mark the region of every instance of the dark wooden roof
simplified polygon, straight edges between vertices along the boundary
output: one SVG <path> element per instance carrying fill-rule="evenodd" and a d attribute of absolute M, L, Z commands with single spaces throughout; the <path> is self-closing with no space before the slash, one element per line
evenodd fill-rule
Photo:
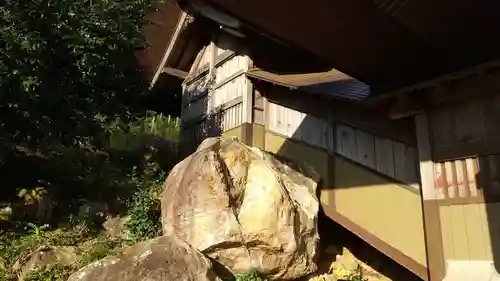
<path fill-rule="evenodd" d="M 476 0 L 442 0 L 438 1 L 420 0 L 275 0 L 186 0 L 182 2 L 202 1 L 241 20 L 244 27 L 263 33 L 311 53 L 325 60 L 333 67 L 371 85 L 374 91 L 381 92 L 392 90 L 492 59 L 500 58 L 500 21 L 498 17 L 500 10 L 500 1 Z"/>
<path fill-rule="evenodd" d="M 320 72 L 294 73 L 279 73 L 271 72 L 258 68 L 253 68 L 248 70 L 246 74 L 248 77 L 257 79 L 288 88 L 316 94 L 323 95 L 334 98 L 358 101 L 362 100 L 368 96 L 370 92 L 369 86 L 364 83 L 349 76 L 337 70 L 333 69 L 328 71 Z"/>
<path fill-rule="evenodd" d="M 147 80 L 151 81 L 157 70 L 167 47 L 183 12 L 175 0 L 166 0 L 164 1 L 154 1 L 150 12 L 148 16 L 150 22 L 143 28 L 147 42 L 147 46 L 137 54 L 139 65 L 144 72 Z"/>

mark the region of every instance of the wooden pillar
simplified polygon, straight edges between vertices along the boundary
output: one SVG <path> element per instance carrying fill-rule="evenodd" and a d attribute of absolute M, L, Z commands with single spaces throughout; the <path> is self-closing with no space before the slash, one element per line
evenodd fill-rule
<path fill-rule="evenodd" d="M 432 281 L 441 281 L 445 274 L 445 269 L 442 238 L 440 221 L 439 206 L 435 189 L 435 178 L 434 163 L 432 158 L 430 137 L 427 114 L 421 113 L 415 117 L 417 138 L 419 155 L 421 182 L 421 192 L 423 216 L 424 228 L 426 244 L 427 268 L 427 280 Z"/>
<path fill-rule="evenodd" d="M 261 149 L 265 149 L 265 120 L 266 122 L 265 113 L 265 97 L 262 96 L 258 89 L 254 88 L 253 91 L 253 127 L 252 125 L 253 131 L 253 146 Z"/>
<path fill-rule="evenodd" d="M 253 145 L 253 91 L 254 93 L 253 85 L 250 80 L 246 77 L 246 86 L 247 84 L 246 90 L 243 94 L 242 101 L 243 110 L 242 115 L 242 141 L 247 145 Z M 245 70 L 246 72 L 253 64 L 251 59 L 247 54 L 246 56 L 247 64 Z"/>

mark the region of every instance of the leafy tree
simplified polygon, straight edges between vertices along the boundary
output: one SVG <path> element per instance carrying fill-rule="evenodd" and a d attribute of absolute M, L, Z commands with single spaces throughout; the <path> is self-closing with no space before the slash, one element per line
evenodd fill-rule
<path fill-rule="evenodd" d="M 139 117 L 142 110 L 137 106 L 148 91 L 147 84 L 137 66 L 135 53 L 145 44 L 142 28 L 146 22 L 151 0 L 1 0 L 0 9 L 0 177 L 4 177 L 0 188 L 9 190 L 28 185 L 50 185 L 51 178 L 59 180 L 59 185 L 79 189 L 73 182 L 62 179 L 62 175 L 88 180 L 80 171 L 84 168 L 91 172 L 97 180 L 119 174 L 113 167 L 104 166 L 107 157 L 93 153 L 109 141 L 110 125 L 119 126 Z M 5 175 L 16 177 L 15 188 L 5 180 Z M 68 159 L 72 161 L 73 167 L 61 164 Z M 48 176 L 50 170 L 56 175 Z M 12 176 L 13 171 L 21 175 Z M 9 194 L 2 190 L 2 196 Z M 51 169 L 55 162 L 57 167 Z"/>
<path fill-rule="evenodd" d="M 38 150 L 49 149 L 54 145 L 73 146 L 82 143 L 99 144 L 106 122 L 118 118 L 132 118 L 131 105 L 144 94 L 147 88 L 136 66 L 134 53 L 145 42 L 141 31 L 149 4 L 148 0 L 2 0 L 0 10 L 0 151 L 7 152 L 15 146 Z"/>

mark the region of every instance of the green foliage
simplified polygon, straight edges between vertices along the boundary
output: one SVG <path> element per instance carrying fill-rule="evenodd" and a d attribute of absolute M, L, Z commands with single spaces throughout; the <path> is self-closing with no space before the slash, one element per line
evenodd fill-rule
<path fill-rule="evenodd" d="M 258 271 L 254 269 L 250 269 L 249 271 L 244 274 L 236 276 L 236 281 L 266 281 L 268 280 L 261 277 Z"/>
<path fill-rule="evenodd" d="M 144 39 L 141 29 L 146 20 L 146 11 L 150 5 L 148 0 L 122 0 L 118 1 L 100 0 L 37 0 L 31 1 L 5 0 L 0 8 L 0 114 L 0 127 L 4 143 L 42 148 L 55 144 L 75 145 L 81 142 L 97 141 L 103 125 L 114 117 L 127 118 L 131 115 L 130 104 L 145 93 L 148 84 L 140 78 L 135 60 L 135 51 L 143 45 Z"/>
<path fill-rule="evenodd" d="M 85 221 L 69 229 L 45 230 L 46 226 L 39 227 L 35 224 L 31 223 L 31 227 L 38 230 L 29 231 L 28 233 L 22 234 L 11 232 L 0 232 L 0 261 L 3 261 L 4 267 L 8 269 L 12 264 L 23 256 L 28 254 L 42 245 L 61 246 L 74 246 L 85 241 L 91 240 L 96 237 L 92 231 L 86 226 Z"/>
<path fill-rule="evenodd" d="M 148 111 L 144 117 L 138 120 L 126 124 L 119 120 L 109 125 L 108 129 L 111 133 L 109 143 L 110 147 L 116 150 L 133 150 L 144 149 L 144 144 L 153 145 L 156 140 L 165 140 L 176 144 L 179 140 L 179 119 L 149 111 Z"/>
<path fill-rule="evenodd" d="M 45 232 L 44 239 L 44 243 L 54 246 L 77 246 L 81 243 L 98 237 L 100 233 L 93 229 L 93 225 L 89 226 L 85 220 L 67 229 L 65 228 L 59 228 L 49 232 Z"/>
<path fill-rule="evenodd" d="M 347 281 L 366 281 L 368 280 L 364 277 L 364 273 L 363 268 L 359 265 L 358 264 L 356 270 L 349 275 Z"/>
<path fill-rule="evenodd" d="M 41 236 L 43 231 L 49 227 L 49 225 L 45 224 L 46 225 L 39 226 L 34 223 L 28 222 L 26 225 L 26 227 L 31 233 L 33 235 L 36 237 L 40 237 Z"/>
<path fill-rule="evenodd" d="M 6 263 L 5 266 L 7 269 L 13 263 L 24 253 L 28 253 L 34 250 L 40 245 L 41 241 L 40 237 L 32 234 L 20 236 L 12 233 L 0 233 L 0 260 L 2 260 Z"/>
<path fill-rule="evenodd" d="M 158 236 L 161 232 L 161 217 L 160 203 L 158 199 L 158 193 L 162 186 L 165 177 L 165 173 L 160 173 L 155 181 L 143 183 L 139 181 L 136 176 L 131 177 L 137 181 L 138 187 L 129 203 L 128 210 L 128 215 L 131 217 L 126 226 L 129 232 L 128 243 L 132 244 Z"/>
<path fill-rule="evenodd" d="M 4 268 L 0 268 L 0 281 L 18 281 L 18 278 L 13 274 L 6 269 Z"/>
<path fill-rule="evenodd" d="M 36 0 L 32 1 L 4 0 L 0 6 L 0 179 L 0 205 L 3 209 L 0 215 L 0 230 L 5 220 L 9 222 L 9 232 L 0 233 L 0 281 L 10 280 L 9 269 L 14 262 L 42 245 L 74 245 L 87 249 L 78 266 L 95 261 L 113 252 L 117 244 L 99 236 L 101 224 L 93 214 L 80 216 L 81 201 L 110 203 L 112 212 L 123 212 L 126 206 L 130 217 L 131 241 L 138 241 L 158 235 L 160 230 L 159 205 L 156 196 L 165 173 L 177 160 L 177 146 L 179 131 L 178 120 L 138 107 L 148 91 L 148 84 L 138 69 L 135 54 L 144 44 L 144 37 L 141 30 L 146 20 L 146 12 L 150 5 L 150 0 Z M 40 269 L 27 280 L 64 280 L 67 273 L 74 269 L 67 267 L 54 266 Z M 45 203 L 55 208 L 46 221 L 38 216 Z M 48 229 L 45 223 L 55 228 Z"/>
<path fill-rule="evenodd" d="M 91 248 L 86 251 L 84 255 L 80 258 L 79 263 L 80 268 L 89 264 L 93 262 L 101 259 L 109 255 L 114 252 L 118 244 L 110 240 L 104 236 L 101 236 L 95 241 Z"/>
<path fill-rule="evenodd" d="M 61 246 L 78 246 L 84 253 L 79 259 L 78 263 L 70 266 L 65 266 L 57 265 L 42 268 L 31 274 L 27 280 L 66 280 L 67 276 L 79 268 L 114 253 L 120 245 L 118 242 L 113 242 L 104 235 L 93 236 L 91 231 L 86 227 L 84 223 L 81 224 L 71 229 L 59 229 L 47 231 L 43 231 L 38 234 L 31 233 L 26 235 L 17 235 L 13 233 L 0 233 L 0 281 L 16 280 L 14 272 L 9 271 L 14 263 L 42 245 Z"/>
<path fill-rule="evenodd" d="M 74 267 L 70 266 L 64 266 L 57 264 L 56 265 L 46 266 L 27 275 L 24 281 L 64 281 L 68 279 L 72 272 L 74 272 Z"/>
<path fill-rule="evenodd" d="M 0 7 L 0 172 L 2 197 L 0 201 L 16 200 L 17 192 L 21 190 L 21 197 L 33 201 L 34 196 L 28 191 L 42 185 L 51 196 L 64 199 L 71 198 L 76 200 L 89 195 L 98 199 L 115 196 L 128 185 L 120 161 L 122 152 L 110 147 L 110 134 L 119 131 L 126 135 L 132 126 L 149 123 L 157 114 L 146 114 L 142 101 L 149 92 L 148 85 L 138 67 L 135 54 L 145 44 L 142 28 L 146 21 L 146 13 L 150 6 L 150 0 L 37 0 L 31 1 L 5 0 Z M 69 208 L 77 208 L 73 202 L 64 205 Z M 20 219 L 33 220 L 33 215 Z M 145 136 L 150 133 L 143 130 Z"/>

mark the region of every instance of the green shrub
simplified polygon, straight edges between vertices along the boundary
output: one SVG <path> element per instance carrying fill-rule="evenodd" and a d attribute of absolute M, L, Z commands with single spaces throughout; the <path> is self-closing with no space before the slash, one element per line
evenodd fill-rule
<path fill-rule="evenodd" d="M 64 266 L 56 264 L 57 265 L 46 266 L 40 269 L 29 274 L 23 281 L 64 281 L 68 279 L 71 274 L 75 271 L 74 267 L 68 266 Z"/>
<path fill-rule="evenodd" d="M 87 222 L 83 221 L 68 228 L 60 228 L 45 234 L 46 238 L 46 243 L 53 246 L 76 246 L 81 243 L 95 238 L 99 233 L 94 229 L 88 226 Z"/>
<path fill-rule="evenodd" d="M 157 197 L 163 183 L 165 177 L 165 173 L 160 173 L 157 178 L 157 179 L 151 182 L 141 182 L 137 179 L 138 188 L 129 203 L 127 212 L 130 218 L 126 226 L 129 232 L 128 243 L 132 244 L 158 236 L 161 232 L 161 216 L 160 203 Z"/>
<path fill-rule="evenodd" d="M 258 271 L 254 269 L 250 269 L 249 271 L 241 275 L 236 276 L 236 281 L 266 281 L 268 280 L 261 277 Z"/>
<path fill-rule="evenodd" d="M 5 265 L 7 268 L 13 263 L 20 258 L 23 253 L 28 253 L 34 250 L 40 245 L 41 241 L 40 237 L 33 234 L 22 236 L 18 236 L 11 233 L 0 233 L 0 258 L 6 263 Z"/>
<path fill-rule="evenodd" d="M 102 259 L 111 254 L 113 254 L 118 244 L 110 240 L 104 236 L 100 236 L 90 249 L 88 249 L 85 253 L 79 260 L 79 267 L 85 266 L 95 261 Z"/>
<path fill-rule="evenodd" d="M 364 272 L 362 267 L 359 265 L 357 265 L 357 267 L 355 271 L 349 275 L 348 280 L 349 281 L 367 281 L 367 280 L 364 276 Z"/>

